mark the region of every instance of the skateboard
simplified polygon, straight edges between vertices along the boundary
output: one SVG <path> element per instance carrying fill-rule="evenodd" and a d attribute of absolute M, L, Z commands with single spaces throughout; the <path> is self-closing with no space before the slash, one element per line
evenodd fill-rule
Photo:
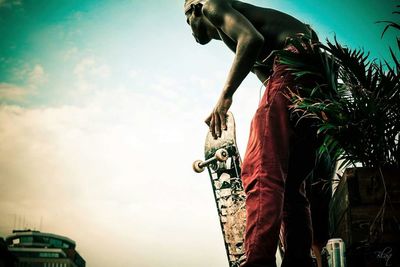
<path fill-rule="evenodd" d="M 209 131 L 206 137 L 204 153 L 205 155 L 205 161 L 198 160 L 193 163 L 193 170 L 199 173 L 207 169 L 209 173 L 223 236 L 227 255 L 230 267 L 239 267 L 245 260 L 244 238 L 246 221 L 245 198 L 245 194 L 241 179 L 241 159 L 236 145 L 235 126 L 234 118 L 232 113 L 228 111 L 227 118 L 227 130 L 222 131 L 221 137 L 215 140 Z"/>

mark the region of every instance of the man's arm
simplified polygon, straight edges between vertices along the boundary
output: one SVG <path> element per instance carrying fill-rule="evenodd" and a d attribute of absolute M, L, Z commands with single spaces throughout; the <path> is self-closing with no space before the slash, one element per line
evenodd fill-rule
<path fill-rule="evenodd" d="M 206 121 L 209 125 L 214 137 L 220 136 L 221 132 L 221 127 L 226 130 L 225 116 L 232 102 L 232 97 L 239 86 L 244 79 L 252 69 L 260 51 L 264 44 L 264 38 L 251 23 L 248 19 L 235 9 L 225 0 L 208 0 L 203 7 L 203 13 L 207 18 L 218 30 L 223 39 L 228 37 L 236 44 L 235 57 L 230 70 L 228 76 L 217 104 L 212 113 Z"/>

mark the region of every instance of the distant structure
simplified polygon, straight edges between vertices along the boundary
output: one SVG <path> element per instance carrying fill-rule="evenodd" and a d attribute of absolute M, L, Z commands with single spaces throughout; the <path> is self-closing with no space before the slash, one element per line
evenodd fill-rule
<path fill-rule="evenodd" d="M 10 252 L 9 251 L 4 239 L 1 236 L 0 239 L 0 267 L 13 267 L 17 266 L 17 258 Z"/>
<path fill-rule="evenodd" d="M 38 231 L 28 230 L 14 230 L 12 235 L 6 237 L 5 242 L 9 250 L 18 260 L 17 267 L 85 267 L 85 261 L 75 249 L 77 244 L 72 240 L 66 237 L 49 233 L 42 233 Z"/>

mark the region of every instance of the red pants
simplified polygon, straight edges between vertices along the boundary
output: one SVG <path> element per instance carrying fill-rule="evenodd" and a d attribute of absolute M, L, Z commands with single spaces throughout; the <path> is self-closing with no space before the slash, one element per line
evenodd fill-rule
<path fill-rule="evenodd" d="M 282 266 L 311 267 L 311 262 L 310 252 L 312 240 L 312 232 L 309 203 L 305 194 L 305 179 L 314 167 L 316 146 L 316 131 L 307 124 L 307 118 L 296 125 L 296 121 L 290 119 L 289 100 L 286 95 L 288 86 L 293 89 L 294 82 L 293 78 L 282 65 L 275 65 L 261 102 L 252 121 L 250 135 L 245 157 L 242 166 L 242 179 L 247 197 L 246 201 L 247 217 L 245 244 L 247 260 L 241 267 L 259 267 L 276 266 L 275 258 L 280 230 L 282 224 L 285 253 Z"/>

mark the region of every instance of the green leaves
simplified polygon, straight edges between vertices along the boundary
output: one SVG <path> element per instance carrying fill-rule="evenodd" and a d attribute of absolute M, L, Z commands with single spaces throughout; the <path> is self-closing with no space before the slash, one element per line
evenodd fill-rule
<path fill-rule="evenodd" d="M 300 115 L 300 120 L 307 119 L 316 120 L 318 125 L 318 135 L 323 135 L 323 142 L 318 152 L 319 157 L 326 156 L 333 160 L 341 160 L 344 167 L 350 164 L 360 163 L 364 166 L 375 167 L 389 166 L 394 167 L 400 167 L 400 150 L 399 146 L 400 126 L 400 63 L 391 47 L 390 51 L 394 62 L 394 67 L 384 60 L 384 64 L 375 60 L 369 60 L 369 54 L 362 50 L 352 50 L 340 44 L 335 37 L 334 42 L 327 41 L 327 46 L 320 43 L 312 44 L 310 39 L 304 35 L 289 40 L 289 50 L 275 51 L 279 63 L 285 65 L 293 74 L 297 83 L 296 90 L 291 90 L 289 96 L 293 103 L 291 107 L 293 113 Z M 383 33 L 390 27 L 400 29 L 398 24 L 386 22 L 388 23 Z M 398 47 L 400 52 L 400 39 L 398 38 Z"/>

